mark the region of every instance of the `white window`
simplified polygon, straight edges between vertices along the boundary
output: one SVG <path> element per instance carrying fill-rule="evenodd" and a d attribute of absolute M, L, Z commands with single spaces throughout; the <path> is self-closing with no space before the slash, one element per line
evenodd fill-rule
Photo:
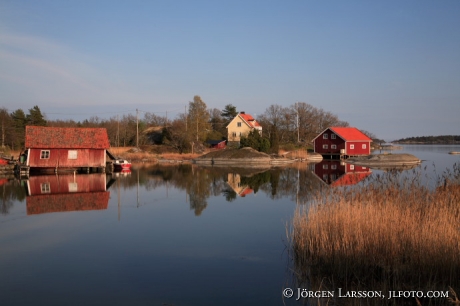
<path fill-rule="evenodd" d="M 50 183 L 44 183 L 40 184 L 41 189 L 41 193 L 50 193 Z"/>
<path fill-rule="evenodd" d="M 331 139 L 336 139 L 336 134 L 331 134 Z"/>
<path fill-rule="evenodd" d="M 337 148 L 335 144 L 332 144 L 331 147 L 331 149 L 336 149 Z"/>
<path fill-rule="evenodd" d="M 366 144 L 362 144 L 362 149 L 366 149 L 367 147 L 367 145 Z"/>
<path fill-rule="evenodd" d="M 350 144 L 350 149 L 354 149 L 354 144 Z"/>
<path fill-rule="evenodd" d="M 327 144 L 323 144 L 323 149 L 328 149 L 328 145 Z"/>
<path fill-rule="evenodd" d="M 69 192 L 78 192 L 78 183 L 74 182 L 70 182 L 68 188 L 69 186 Z"/>
<path fill-rule="evenodd" d="M 323 134 L 323 139 L 328 139 L 328 134 L 324 133 L 326 134 Z"/>
<path fill-rule="evenodd" d="M 241 122 L 238 122 L 237 125 L 237 127 L 241 127 Z"/>
<path fill-rule="evenodd" d="M 41 150 L 40 159 L 49 159 L 50 153 L 50 151 L 48 150 Z"/>
<path fill-rule="evenodd" d="M 333 164 L 332 166 L 331 164 L 331 169 L 335 169 L 333 170 L 337 169 L 337 165 Z"/>
<path fill-rule="evenodd" d="M 354 170 L 354 165 L 350 165 L 350 170 Z"/>
<path fill-rule="evenodd" d="M 328 169 L 328 164 L 323 164 L 322 168 L 324 169 Z"/>
<path fill-rule="evenodd" d="M 232 136 L 235 137 L 236 137 L 236 132 L 232 132 Z"/>
<path fill-rule="evenodd" d="M 69 150 L 68 153 L 68 159 L 77 159 L 77 150 Z"/>

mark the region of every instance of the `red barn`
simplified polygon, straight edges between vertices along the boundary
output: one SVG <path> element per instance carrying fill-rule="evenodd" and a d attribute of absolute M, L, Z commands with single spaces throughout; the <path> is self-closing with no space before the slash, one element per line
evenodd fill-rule
<path fill-rule="evenodd" d="M 106 128 L 62 128 L 52 127 L 26 126 L 25 139 L 26 155 L 21 157 L 21 163 L 31 169 L 47 169 L 72 168 L 76 169 L 81 168 L 105 168 L 106 164 L 106 151 L 110 146 Z"/>
<path fill-rule="evenodd" d="M 353 127 L 329 127 L 318 135 L 317 137 L 313 139 L 314 147 L 314 151 L 322 155 L 340 156 L 347 157 L 352 156 L 367 155 L 371 155 L 370 146 L 372 140 L 358 129 Z"/>

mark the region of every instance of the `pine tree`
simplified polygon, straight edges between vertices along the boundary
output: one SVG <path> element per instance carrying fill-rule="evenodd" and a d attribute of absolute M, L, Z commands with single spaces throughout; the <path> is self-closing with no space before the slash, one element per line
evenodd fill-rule
<path fill-rule="evenodd" d="M 27 120 L 27 125 L 38 126 L 46 126 L 47 124 L 47 122 L 41 112 L 40 108 L 36 105 L 33 108 L 29 109 L 29 113 L 26 118 Z"/>

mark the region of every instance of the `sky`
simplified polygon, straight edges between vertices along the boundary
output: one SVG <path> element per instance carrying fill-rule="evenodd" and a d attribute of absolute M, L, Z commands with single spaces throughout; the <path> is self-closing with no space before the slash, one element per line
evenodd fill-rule
<path fill-rule="evenodd" d="M 209 108 L 223 109 L 227 103 L 256 117 L 264 113 L 270 105 L 292 106 L 297 102 L 304 102 L 333 113 L 352 126 L 365 130 L 387 141 L 413 136 L 460 135 L 460 0 L 317 1 L 309 0 L 276 1 L 266 0 L 179 1 L 53 0 L 0 0 L 0 105 L 11 112 L 19 108 L 26 111 L 37 104 L 48 119 L 81 120 L 96 116 L 103 118 L 148 112 L 170 118 L 182 112 L 195 95 L 199 95 Z"/>

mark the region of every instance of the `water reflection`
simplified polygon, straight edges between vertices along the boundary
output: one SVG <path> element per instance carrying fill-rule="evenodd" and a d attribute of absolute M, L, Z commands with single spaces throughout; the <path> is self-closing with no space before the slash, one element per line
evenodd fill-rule
<path fill-rule="evenodd" d="M 22 202 L 26 197 L 26 191 L 24 187 L 20 183 L 20 182 L 12 178 L 0 178 L 0 211 L 2 215 L 6 215 L 9 213 L 15 202 Z"/>
<path fill-rule="evenodd" d="M 26 206 L 28 215 L 57 212 L 107 209 L 110 193 L 107 189 L 107 180 L 105 174 L 98 174 L 76 175 L 68 174 L 66 175 L 53 175 L 31 176 L 25 182 L 27 191 Z"/>
<path fill-rule="evenodd" d="M 363 166 L 353 165 L 340 160 L 322 160 L 322 161 L 314 165 L 314 172 L 317 177 L 323 182 L 333 187 L 350 185 L 354 185 L 368 177 L 372 172 L 370 168 Z"/>
<path fill-rule="evenodd" d="M 134 167 L 131 175 L 115 178 L 120 181 L 120 187 L 124 189 L 137 188 L 136 186 L 141 186 L 148 191 L 163 187 L 185 190 L 190 209 L 199 217 L 208 206 L 208 198 L 213 197 L 223 197 L 226 201 L 231 202 L 238 198 L 242 198 L 257 195 L 258 192 L 263 192 L 272 199 L 289 198 L 300 204 L 307 202 L 313 193 L 320 190 L 321 184 L 306 163 L 301 163 L 284 168 L 278 168 L 264 169 L 232 167 L 209 167 L 186 164 L 178 165 L 143 165 L 139 167 Z"/>

